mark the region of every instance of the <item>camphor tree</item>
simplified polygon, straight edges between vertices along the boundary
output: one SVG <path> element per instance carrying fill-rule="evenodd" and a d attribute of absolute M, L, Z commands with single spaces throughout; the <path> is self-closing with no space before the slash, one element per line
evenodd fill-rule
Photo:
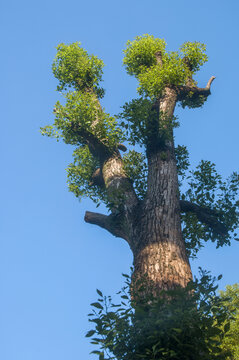
<path fill-rule="evenodd" d="M 213 75 L 204 88 L 198 87 L 193 76 L 207 60 L 204 45 L 198 42 L 185 42 L 178 52 L 167 52 L 165 41 L 149 35 L 143 35 L 127 43 L 123 62 L 129 75 L 135 76 L 139 82 L 138 91 L 139 97 L 124 105 L 119 116 L 111 116 L 102 108 L 100 101 L 104 95 L 104 91 L 100 86 L 102 75 L 103 61 L 93 55 L 89 55 L 78 42 L 70 45 L 59 44 L 53 66 L 53 72 L 59 83 L 57 88 L 65 99 L 63 103 L 57 102 L 54 109 L 55 117 L 54 124 L 42 128 L 42 134 L 59 139 L 74 146 L 73 161 L 68 168 L 68 179 L 69 189 L 79 198 L 85 196 L 90 198 L 97 204 L 104 203 L 109 211 L 108 215 L 87 211 L 84 218 L 87 223 L 98 225 L 117 237 L 121 237 L 127 241 L 132 251 L 134 260 L 133 265 L 132 288 L 141 278 L 146 278 L 156 298 L 161 290 L 170 290 L 180 287 L 185 287 L 192 277 L 188 256 L 194 256 L 203 245 L 203 241 L 211 240 L 219 246 L 230 243 L 231 239 L 237 236 L 239 202 L 236 197 L 239 184 L 239 176 L 234 172 L 226 181 L 218 174 L 213 163 L 202 160 L 195 170 L 189 169 L 188 153 L 185 146 L 174 147 L 173 128 L 179 124 L 174 114 L 176 104 L 180 103 L 184 107 L 194 108 L 202 106 L 210 94 Z"/>

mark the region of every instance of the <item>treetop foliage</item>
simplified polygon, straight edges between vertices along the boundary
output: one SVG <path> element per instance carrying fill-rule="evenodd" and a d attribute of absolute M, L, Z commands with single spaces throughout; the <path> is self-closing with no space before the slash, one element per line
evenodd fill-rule
<path fill-rule="evenodd" d="M 138 36 L 135 40 L 127 42 L 127 47 L 124 51 L 125 55 L 123 62 L 126 67 L 126 71 L 131 75 L 135 75 L 139 82 L 138 91 L 140 95 L 148 96 L 152 99 L 156 98 L 161 94 L 166 86 L 173 86 L 186 85 L 189 77 L 192 77 L 207 60 L 206 49 L 205 45 L 198 42 L 187 42 L 182 45 L 179 52 L 166 52 L 166 45 L 165 41 L 146 34 L 142 36 Z"/>
<path fill-rule="evenodd" d="M 173 115 L 176 103 L 193 108 L 202 106 L 210 94 L 210 87 L 214 77 L 210 78 L 205 88 L 199 88 L 193 78 L 195 74 L 207 60 L 205 45 L 198 42 L 185 42 L 178 51 L 167 52 L 165 41 L 146 34 L 127 42 L 123 62 L 128 73 L 135 76 L 139 82 L 138 91 L 139 97 L 126 103 L 119 115 L 111 117 L 99 103 L 105 92 L 100 86 L 103 72 L 103 61 L 94 55 L 89 55 L 79 42 L 68 45 L 60 44 L 52 67 L 53 73 L 59 82 L 57 89 L 63 96 L 63 102 L 57 101 L 54 110 L 54 123 L 41 129 L 43 135 L 55 138 L 73 146 L 73 161 L 68 167 L 68 188 L 77 198 L 88 197 L 98 205 L 103 202 L 111 212 L 110 216 L 91 212 L 86 221 L 96 224 L 127 240 L 130 216 L 145 215 L 147 201 L 153 197 L 148 196 L 150 187 L 149 171 L 156 162 L 153 174 L 158 173 L 157 165 L 163 169 L 170 163 L 173 169 L 177 166 L 179 181 L 180 205 L 183 235 L 189 256 L 195 256 L 204 243 L 210 240 L 216 243 L 217 247 L 230 243 L 232 239 L 239 240 L 237 229 L 239 225 L 239 174 L 234 173 L 226 180 L 217 172 L 214 163 L 202 160 L 195 169 L 191 169 L 187 148 L 181 144 L 175 148 L 173 129 L 179 125 L 178 119 Z M 143 303 L 132 304 L 129 294 L 129 280 L 121 295 L 121 304 L 113 304 L 110 297 L 106 297 L 98 290 L 99 300 L 92 304 L 94 310 L 90 317 L 95 326 L 86 336 L 92 337 L 92 343 L 101 346 L 94 353 L 99 355 L 100 360 L 107 359 L 134 360 L 181 359 L 190 360 L 193 351 L 195 359 L 223 359 L 231 354 L 226 342 L 224 347 L 219 347 L 229 330 L 232 317 L 239 315 L 228 306 L 224 306 L 221 299 L 215 294 L 216 289 L 213 279 L 203 271 L 201 281 L 190 283 L 186 289 L 180 289 L 172 293 L 168 292 L 157 299 L 153 298 Z M 237 304 L 238 288 L 228 288 L 225 295 L 232 299 L 233 304 Z M 176 175 L 173 181 L 177 188 Z M 226 298 L 222 295 L 223 300 L 226 304 Z"/>
<path fill-rule="evenodd" d="M 108 154 L 117 153 L 119 144 L 125 141 L 128 149 L 125 155 L 121 156 L 125 174 L 130 180 L 139 199 L 143 201 L 147 193 L 147 177 L 148 169 L 147 148 L 160 145 L 163 149 L 164 144 L 169 140 L 173 140 L 173 128 L 180 126 L 177 118 L 158 111 L 156 104 L 160 96 L 164 96 L 164 89 L 168 86 L 176 89 L 181 86 L 187 87 L 188 80 L 193 90 L 195 82 L 192 77 L 207 60 L 205 52 L 205 45 L 198 42 L 185 42 L 178 52 L 167 52 L 165 41 L 146 34 L 127 42 L 123 62 L 128 73 L 135 76 L 139 81 L 139 97 L 123 105 L 121 113 L 116 116 L 111 116 L 101 107 L 100 100 L 104 92 L 100 85 L 102 78 L 103 61 L 94 55 L 89 55 L 79 42 L 68 45 L 60 44 L 57 48 L 57 53 L 52 66 L 54 76 L 60 81 L 56 89 L 61 92 L 63 99 L 61 103 L 57 101 L 54 110 L 55 119 L 53 125 L 48 125 L 41 129 L 42 134 L 65 142 L 74 146 L 73 161 L 68 167 L 68 182 L 69 190 L 74 193 L 77 198 L 88 197 L 98 205 L 103 202 L 109 209 L 111 204 L 104 188 L 93 182 L 92 177 L 102 164 L 100 156 L 102 151 Z M 239 202 L 236 195 L 239 188 L 239 175 L 235 173 L 225 181 L 216 171 L 214 164 L 208 161 L 202 161 L 195 170 L 190 168 L 188 153 L 186 147 L 179 146 L 174 150 L 177 162 L 181 199 L 192 202 L 216 212 L 226 227 L 227 231 L 214 231 L 213 227 L 199 220 L 194 212 L 182 213 L 183 232 L 189 253 L 194 256 L 203 245 L 203 241 L 213 240 L 219 246 L 230 244 L 231 238 L 239 239 L 236 230 L 239 224 Z M 202 105 L 206 98 L 204 95 L 196 96 L 190 94 L 180 100 L 183 105 L 193 107 Z M 167 154 L 161 151 L 162 160 Z M 141 146 L 141 151 L 136 146 Z"/>
<path fill-rule="evenodd" d="M 73 87 L 76 90 L 84 91 L 84 89 L 88 91 L 94 89 L 97 93 L 102 91 L 99 87 L 99 83 L 102 79 L 103 69 L 104 65 L 103 61 L 94 55 L 89 55 L 86 50 L 82 49 L 80 41 L 69 45 L 67 45 L 62 43 L 57 46 L 57 54 L 53 63 L 52 68 L 54 76 L 59 80 L 59 84 L 57 87 L 58 91 L 66 90 Z"/>

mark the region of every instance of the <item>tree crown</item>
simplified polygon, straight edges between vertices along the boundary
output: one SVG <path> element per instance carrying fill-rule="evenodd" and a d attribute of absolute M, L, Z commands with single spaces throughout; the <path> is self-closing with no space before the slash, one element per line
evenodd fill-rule
<path fill-rule="evenodd" d="M 198 42 L 187 42 L 183 44 L 178 52 L 166 52 L 166 45 L 165 41 L 146 34 L 142 36 L 138 36 L 135 40 L 127 42 L 127 47 L 124 51 L 125 55 L 123 62 L 126 67 L 126 71 L 131 75 L 135 75 L 139 82 L 138 91 L 140 95 L 148 96 L 152 99 L 157 98 L 163 91 L 166 86 L 173 86 L 186 85 L 188 79 L 194 75 L 207 60 L 206 49 L 205 45 Z"/>
<path fill-rule="evenodd" d="M 107 159 L 114 158 L 120 172 L 114 177 L 122 179 L 122 186 L 114 188 L 113 193 L 121 192 L 120 196 L 132 186 L 134 194 L 141 202 L 146 199 L 148 191 L 148 181 L 149 153 L 160 147 L 160 156 L 162 161 L 167 160 L 167 144 L 173 143 L 173 128 L 179 125 L 176 117 L 160 109 L 160 101 L 165 98 L 169 90 L 175 94 L 175 100 L 184 106 L 195 107 L 202 106 L 210 93 L 211 78 L 205 88 L 198 88 L 192 77 L 207 60 L 205 45 L 198 42 L 185 42 L 178 52 L 167 52 L 165 41 L 146 34 L 127 42 L 123 62 L 128 73 L 135 76 L 139 82 L 139 97 L 125 104 L 119 116 L 111 116 L 101 107 L 100 100 L 104 93 L 100 85 L 102 78 L 103 61 L 94 55 L 89 55 L 79 42 L 68 45 L 60 44 L 57 48 L 57 53 L 52 66 L 54 76 L 60 81 L 56 89 L 61 92 L 64 98 L 61 104 L 58 100 L 54 109 L 55 119 L 53 124 L 42 128 L 42 134 L 59 139 L 74 146 L 73 161 L 68 168 L 68 187 L 79 198 L 88 197 L 98 204 L 103 203 L 112 209 L 112 197 L 107 189 L 110 180 L 104 180 L 102 171 Z M 189 252 L 195 255 L 202 245 L 202 240 L 206 241 L 211 240 L 216 242 L 218 247 L 229 243 L 232 237 L 237 239 L 236 229 L 239 223 L 239 202 L 236 196 L 239 188 L 239 176 L 235 173 L 226 181 L 216 172 L 215 165 L 208 161 L 202 161 L 195 170 L 190 169 L 187 147 L 179 146 L 175 149 L 173 145 L 173 149 L 177 162 L 182 204 L 188 210 L 182 214 L 183 232 Z M 124 156 L 118 150 L 124 151 L 128 149 L 120 143 L 125 141 L 129 149 Z M 194 202 L 198 207 L 188 209 L 188 202 Z M 220 219 L 221 225 L 215 221 L 215 216 Z M 141 151 L 134 147 L 138 145 L 141 147 Z M 117 207 L 115 199 L 113 207 Z"/>

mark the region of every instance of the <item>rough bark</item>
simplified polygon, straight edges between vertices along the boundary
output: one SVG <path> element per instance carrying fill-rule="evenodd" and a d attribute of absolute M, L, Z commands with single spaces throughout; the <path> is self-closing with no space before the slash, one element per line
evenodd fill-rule
<path fill-rule="evenodd" d="M 171 289 L 180 286 L 185 287 L 192 277 L 191 271 L 186 252 L 184 241 L 182 237 L 179 205 L 177 175 L 175 160 L 168 149 L 168 160 L 162 160 L 160 156 L 160 152 L 151 156 L 149 166 L 151 170 L 149 176 L 149 188 L 147 197 L 142 210 L 135 238 L 131 246 L 134 256 L 134 282 L 146 276 L 150 281 L 153 286 L 153 291 L 156 295 L 161 289 Z"/>
<path fill-rule="evenodd" d="M 114 236 L 122 238 L 128 241 L 128 236 L 127 232 L 124 232 L 122 224 L 122 220 L 120 214 L 112 214 L 107 216 L 99 213 L 86 211 L 85 215 L 84 220 L 89 223 L 97 225 L 105 229 L 110 232 Z"/>
<path fill-rule="evenodd" d="M 137 284 L 138 280 L 147 277 L 148 281 L 153 287 L 153 292 L 156 296 L 163 289 L 172 289 L 178 286 L 185 287 L 192 278 L 191 271 L 181 230 L 180 210 L 176 161 L 174 153 L 174 146 L 172 134 L 170 133 L 171 129 L 168 129 L 168 137 L 163 145 L 155 150 L 148 153 L 148 186 L 146 199 L 143 203 L 136 235 L 132 242 L 131 246 L 134 256 L 134 272 L 133 281 Z M 160 100 L 159 104 L 160 122 L 166 121 L 161 126 L 168 127 L 168 121 L 173 115 L 177 97 L 176 91 L 167 87 L 164 95 Z"/>
<path fill-rule="evenodd" d="M 207 97 L 210 93 L 210 86 L 214 78 L 212 77 L 205 88 L 198 88 L 190 84 L 182 87 L 166 87 L 163 94 L 155 103 L 153 107 L 154 113 L 151 126 L 154 130 L 147 145 L 148 173 L 147 194 L 143 201 L 138 200 L 131 183 L 124 170 L 122 161 L 118 148 L 110 154 L 106 154 L 101 167 L 97 172 L 94 180 L 99 182 L 98 174 L 101 178 L 100 184 L 106 188 L 108 198 L 112 204 L 112 214 L 108 216 L 87 212 L 85 218 L 87 222 L 101 226 L 115 236 L 124 238 L 129 243 L 134 257 L 134 273 L 132 279 L 132 288 L 137 289 L 138 285 L 143 285 L 141 281 L 145 279 L 146 288 L 143 295 L 150 293 L 157 297 L 161 290 L 173 289 L 179 286 L 184 287 L 192 279 L 192 275 L 184 241 L 182 236 L 180 211 L 195 211 L 200 221 L 208 222 L 212 225 L 217 226 L 220 231 L 224 231 L 222 224 L 215 221 L 215 214 L 207 213 L 197 205 L 179 202 L 179 192 L 176 161 L 174 150 L 173 132 L 170 122 L 173 116 L 176 103 L 190 92 L 194 92 L 194 96 L 203 95 Z M 156 57 L 159 64 L 162 59 L 159 52 Z M 157 114 L 159 118 L 155 118 L 155 108 Z"/>

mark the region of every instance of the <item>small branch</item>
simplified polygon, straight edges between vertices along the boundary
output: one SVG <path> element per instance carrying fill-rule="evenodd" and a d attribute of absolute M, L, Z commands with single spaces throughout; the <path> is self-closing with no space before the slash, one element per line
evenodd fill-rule
<path fill-rule="evenodd" d="M 87 130 L 80 127 L 78 123 L 73 121 L 71 123 L 71 127 L 75 134 L 82 138 L 85 143 L 89 146 L 89 149 L 93 156 L 94 156 L 102 161 L 103 161 L 108 157 L 112 155 L 112 151 L 100 140 L 93 134 Z"/>
<path fill-rule="evenodd" d="M 212 83 L 215 78 L 215 76 L 212 76 L 209 80 L 205 88 L 200 88 L 196 86 L 190 85 L 180 86 L 176 87 L 177 93 L 178 95 L 177 100 L 182 101 L 180 100 L 184 100 L 187 96 L 190 96 L 191 99 L 195 99 L 199 97 L 200 96 L 208 97 L 211 93 L 210 89 Z"/>
<path fill-rule="evenodd" d="M 157 64 L 161 66 L 163 65 L 162 56 L 162 52 L 161 51 L 157 51 L 155 54 Z"/>
<path fill-rule="evenodd" d="M 213 81 L 215 78 L 215 76 L 212 76 L 209 80 L 205 88 L 206 89 L 210 90 L 211 85 Z"/>
<path fill-rule="evenodd" d="M 121 144 L 118 144 L 118 149 L 124 152 L 128 151 L 127 150 L 127 147 L 123 144 L 119 143 Z"/>
<path fill-rule="evenodd" d="M 189 74 L 190 74 L 188 77 L 187 81 L 186 82 L 186 86 L 193 86 L 192 71 L 192 65 L 188 57 L 184 57 L 183 60 L 184 63 L 189 70 Z"/>
<path fill-rule="evenodd" d="M 214 231 L 221 235 L 226 235 L 228 231 L 225 225 L 218 220 L 219 214 L 214 210 L 210 209 L 206 207 L 203 207 L 189 201 L 184 200 L 180 200 L 180 205 L 181 211 L 187 213 L 187 212 L 191 212 L 193 213 L 197 216 L 198 220 L 212 228 Z"/>
<path fill-rule="evenodd" d="M 108 215 L 105 215 L 98 213 L 87 211 L 86 210 L 85 216 L 84 218 L 85 222 L 92 224 L 97 225 L 106 230 L 116 237 L 124 238 L 127 242 L 127 236 L 123 230 L 122 227 L 122 220 L 119 214 L 118 215 L 112 214 Z"/>

